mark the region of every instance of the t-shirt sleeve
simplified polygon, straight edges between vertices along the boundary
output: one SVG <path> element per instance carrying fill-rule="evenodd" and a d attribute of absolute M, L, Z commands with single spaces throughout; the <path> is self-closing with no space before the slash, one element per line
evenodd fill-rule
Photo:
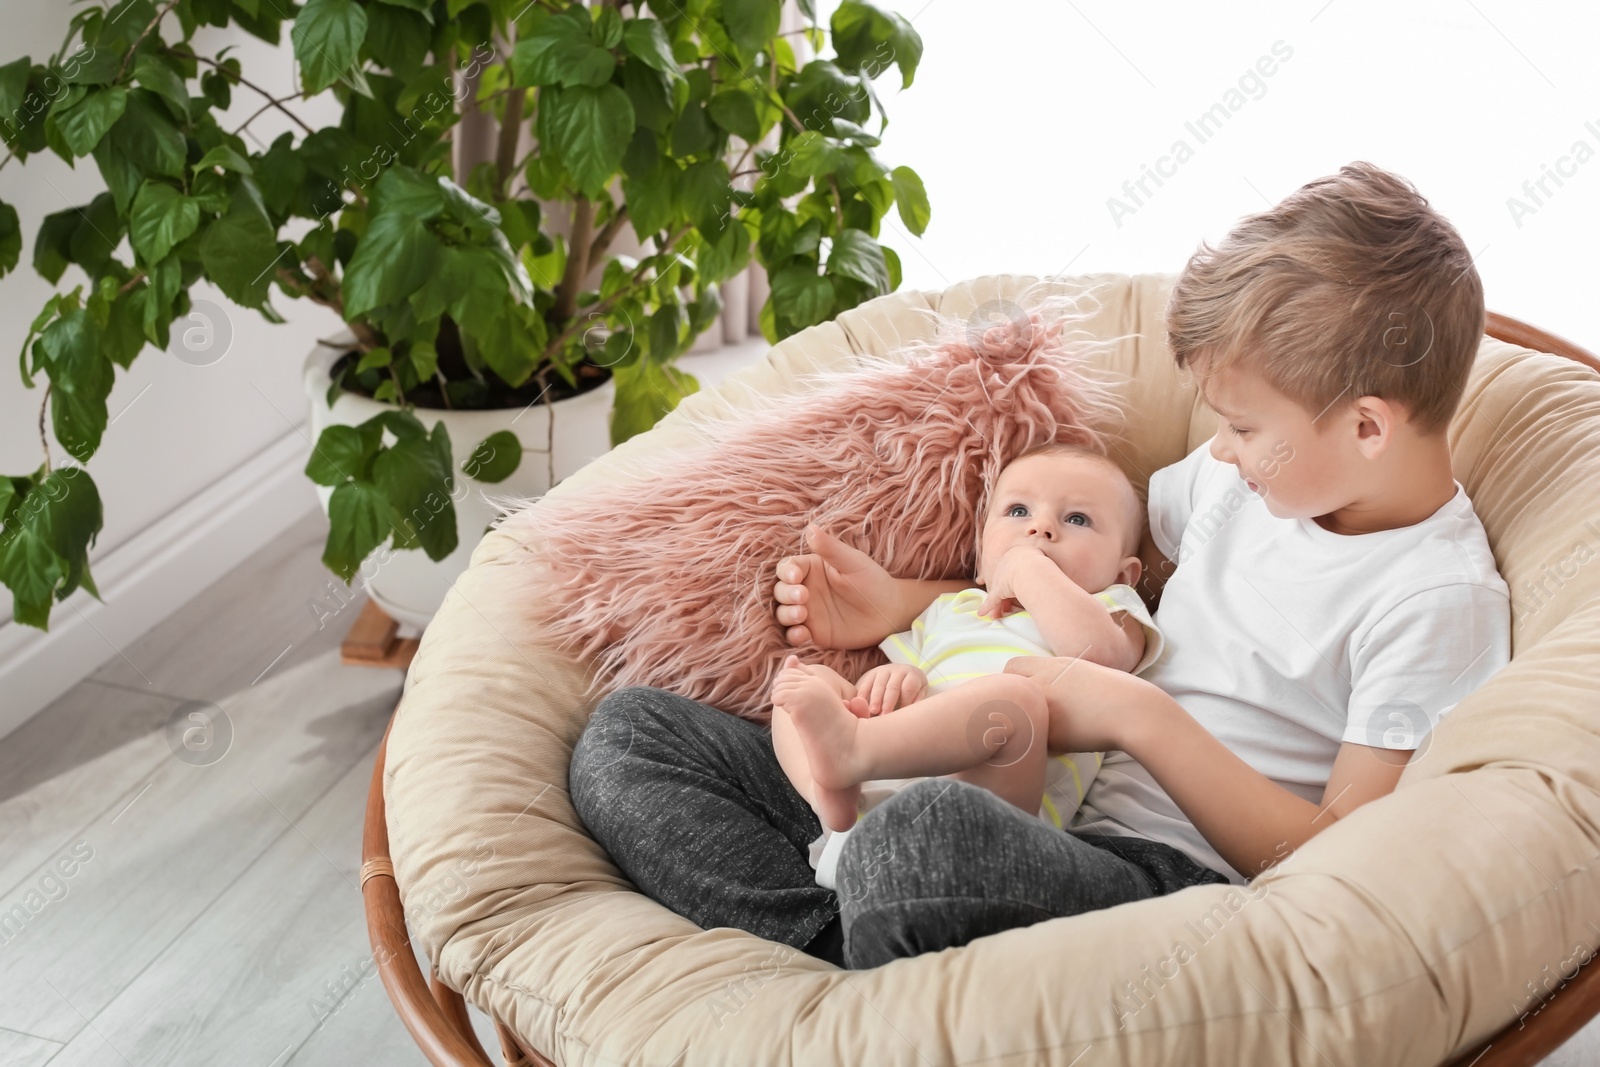
<path fill-rule="evenodd" d="M 926 671 L 928 667 L 923 655 L 923 648 L 926 631 L 934 622 L 941 609 L 945 597 L 939 597 L 913 621 L 911 630 L 891 635 L 878 645 L 892 663 L 907 664 Z"/>
<path fill-rule="evenodd" d="M 1182 535 L 1194 511 L 1208 463 L 1214 463 L 1210 456 L 1208 443 L 1203 443 L 1180 461 L 1158 470 L 1151 475 L 1148 488 L 1148 512 L 1151 535 L 1156 545 L 1168 559 L 1177 562 Z"/>
<path fill-rule="evenodd" d="M 1505 592 L 1482 585 L 1465 582 L 1426 589 L 1402 599 L 1354 641 L 1350 658 L 1352 689 L 1343 741 L 1386 749 L 1415 750 L 1440 718 L 1510 661 L 1510 608 Z"/>
<path fill-rule="evenodd" d="M 1139 622 L 1145 634 L 1145 649 L 1142 658 L 1131 673 L 1139 674 L 1158 659 L 1164 649 L 1164 638 L 1137 592 L 1130 586 L 1120 584 L 1109 587 L 1096 596 L 1112 615 L 1119 611 L 1126 612 Z"/>

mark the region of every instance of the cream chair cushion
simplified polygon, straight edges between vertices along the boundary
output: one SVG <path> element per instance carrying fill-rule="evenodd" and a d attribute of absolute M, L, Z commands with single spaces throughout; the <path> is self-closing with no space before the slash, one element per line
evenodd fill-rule
<path fill-rule="evenodd" d="M 409 921 L 443 978 L 560 1064 L 838 1064 L 1164 1064 L 1436 1064 L 1496 1031 L 1529 1006 L 1526 985 L 1600 943 L 1600 567 L 1600 378 L 1573 362 L 1485 339 L 1452 439 L 1458 476 L 1473 498 L 1514 598 L 1514 662 L 1445 718 L 1392 794 L 1342 819 L 1249 886 L 1209 886 L 981 938 L 963 947 L 850 972 L 733 928 L 703 930 L 636 891 L 587 833 L 568 801 L 568 756 L 593 706 L 581 700 L 587 669 L 544 648 L 513 577 L 539 565 L 538 546 L 489 532 L 422 640 L 388 744 L 386 795 L 392 853 Z M 800 372 L 850 363 L 859 352 L 886 354 L 924 325 L 914 306 L 965 315 L 1038 279 L 1007 275 L 963 282 L 945 291 L 892 293 L 787 339 L 722 386 L 693 395 L 660 423 L 562 482 L 551 495 L 579 492 L 688 440 L 680 412 L 733 413 L 747 388 L 771 395 L 796 389 Z M 1161 326 L 1169 276 L 1096 275 L 1057 280 L 1063 290 L 1099 289 L 1102 336 L 1123 336 L 1107 366 L 1127 377 L 1128 436 L 1116 454 L 1136 483 L 1206 439 L 1214 422 L 1172 365 Z"/>

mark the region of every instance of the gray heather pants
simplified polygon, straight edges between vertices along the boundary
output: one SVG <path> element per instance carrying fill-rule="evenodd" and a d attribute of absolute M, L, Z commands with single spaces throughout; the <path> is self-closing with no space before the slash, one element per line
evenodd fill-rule
<path fill-rule="evenodd" d="M 822 829 L 815 814 L 789 783 L 775 756 L 769 729 L 665 690 L 628 686 L 603 698 L 574 749 L 568 780 L 573 805 L 590 832 L 642 892 L 704 928 L 735 927 L 850 968 L 869 968 L 900 957 L 957 946 L 988 934 L 1228 879 L 1168 845 L 1143 839 L 1062 832 L 983 789 L 954 779 L 934 778 L 912 785 L 865 814 L 839 856 L 838 893 L 815 884 L 807 847 Z"/>

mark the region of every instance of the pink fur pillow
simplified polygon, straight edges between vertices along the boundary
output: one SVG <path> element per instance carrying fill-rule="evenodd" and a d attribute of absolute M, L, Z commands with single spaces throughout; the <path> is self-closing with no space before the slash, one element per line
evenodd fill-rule
<path fill-rule="evenodd" d="M 596 662 L 596 688 L 650 684 L 757 721 L 769 721 L 768 687 L 790 647 L 772 613 L 776 563 L 786 555 L 804 552 L 803 529 L 811 521 L 867 553 L 898 577 L 970 578 L 976 565 L 980 515 L 1000 471 L 1010 458 L 1039 443 L 1069 441 L 1103 448 L 1106 426 L 1116 413 L 1108 388 L 1085 361 L 1102 344 L 1067 329 L 1085 314 L 1059 296 L 1022 308 L 1012 303 L 999 321 L 936 319 L 933 337 L 904 346 L 905 361 L 864 355 L 850 368 L 804 375 L 809 391 L 753 398 L 733 419 L 695 417 L 704 443 L 660 457 L 650 471 L 522 508 L 501 521 L 509 533 L 523 524 L 535 530 L 551 574 L 530 603 L 566 652 Z M 803 661 L 827 663 L 850 680 L 887 659 L 876 647 L 860 650 L 799 649 Z"/>

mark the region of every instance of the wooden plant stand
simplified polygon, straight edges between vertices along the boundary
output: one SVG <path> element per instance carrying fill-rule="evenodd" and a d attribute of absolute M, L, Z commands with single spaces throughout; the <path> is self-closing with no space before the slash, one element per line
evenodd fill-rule
<path fill-rule="evenodd" d="M 396 636 L 399 626 L 375 601 L 367 599 L 341 645 L 341 660 L 344 665 L 395 668 L 404 671 L 408 669 L 419 643 L 419 638 L 400 638 Z"/>

